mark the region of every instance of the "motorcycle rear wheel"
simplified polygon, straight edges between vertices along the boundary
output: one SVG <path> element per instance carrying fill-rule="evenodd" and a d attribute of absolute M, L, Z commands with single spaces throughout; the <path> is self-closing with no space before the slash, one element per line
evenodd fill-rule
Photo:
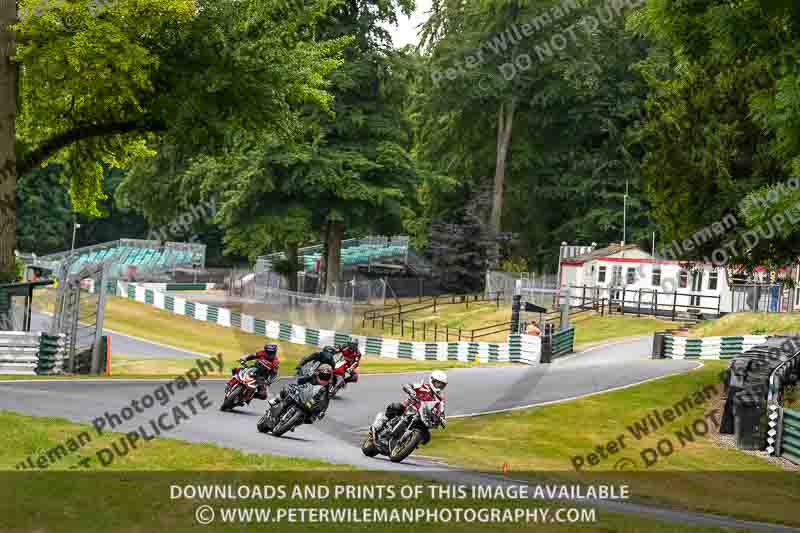
<path fill-rule="evenodd" d="M 422 432 L 416 429 L 411 430 L 402 437 L 400 442 L 390 451 L 390 460 L 393 462 L 401 462 L 411 454 L 416 449 L 423 438 Z"/>
<path fill-rule="evenodd" d="M 299 425 L 304 414 L 301 410 L 293 406 L 289 407 L 290 411 L 282 415 L 272 430 L 272 434 L 278 438 L 291 429 Z"/>
<path fill-rule="evenodd" d="M 375 457 L 379 453 L 377 448 L 373 440 L 371 433 L 369 433 L 362 442 L 361 447 L 362 452 L 365 456 L 370 457 Z"/>
<path fill-rule="evenodd" d="M 240 403 L 240 397 L 242 389 L 240 385 L 235 385 L 229 394 L 224 399 L 220 408 L 221 411 L 228 411 L 232 409 Z"/>

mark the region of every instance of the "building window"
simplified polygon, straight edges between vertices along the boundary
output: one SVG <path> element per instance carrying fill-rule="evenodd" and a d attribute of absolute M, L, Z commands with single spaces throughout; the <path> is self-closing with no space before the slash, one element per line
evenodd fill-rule
<path fill-rule="evenodd" d="M 660 267 L 654 267 L 652 272 L 651 285 L 652 286 L 657 287 L 661 285 L 661 271 Z"/>
<path fill-rule="evenodd" d="M 622 283 L 622 267 L 617 265 L 613 267 L 613 274 L 612 285 L 615 286 L 620 286 Z"/>
<path fill-rule="evenodd" d="M 708 289 L 711 290 L 717 290 L 718 282 L 718 272 L 716 271 L 711 271 L 709 274 L 708 285 Z"/>
<path fill-rule="evenodd" d="M 606 281 L 606 266 L 599 266 L 598 273 L 598 283 L 605 283 Z"/>
<path fill-rule="evenodd" d="M 631 285 L 635 283 L 636 279 L 636 268 L 632 267 L 627 268 L 626 277 L 626 285 Z"/>
<path fill-rule="evenodd" d="M 687 288 L 688 284 L 688 272 L 685 270 L 681 270 L 679 274 L 679 288 Z"/>

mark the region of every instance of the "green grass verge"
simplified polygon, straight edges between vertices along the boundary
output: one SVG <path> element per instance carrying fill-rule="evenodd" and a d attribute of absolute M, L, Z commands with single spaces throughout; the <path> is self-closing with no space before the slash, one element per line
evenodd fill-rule
<path fill-rule="evenodd" d="M 198 444 L 163 438 L 153 440 L 118 458 L 107 468 L 93 463 L 88 469 L 70 470 L 67 460 L 52 465 L 47 471 L 19 471 L 14 468 L 27 454 L 37 455 L 82 432 L 89 432 L 95 438 L 76 452 L 86 456 L 112 444 L 121 434 L 109 434 L 98 437 L 90 426 L 53 418 L 36 418 L 0 411 L 0 423 L 6 430 L 0 434 L 0 477 L 6 478 L 0 487 L 0 530 L 11 532 L 97 532 L 136 533 L 149 531 L 196 532 L 195 511 L 202 503 L 220 507 L 269 508 L 274 512 L 279 507 L 377 508 L 390 509 L 413 507 L 432 509 L 445 507 L 514 509 L 535 507 L 548 509 L 551 514 L 560 506 L 573 507 L 569 503 L 521 501 L 434 500 L 428 496 L 410 500 L 363 498 L 346 500 L 291 498 L 292 487 L 351 485 L 420 485 L 421 480 L 384 473 L 363 472 L 315 461 L 248 453 L 206 444 Z M 653 533 L 723 531 L 716 528 L 684 526 L 637 515 L 627 515 L 597 511 L 595 523 L 525 524 L 436 523 L 422 526 L 426 531 L 465 532 L 492 531 L 502 533 L 529 530 L 576 533 L 588 530 L 627 532 L 649 531 Z M 286 487 L 289 498 L 232 500 L 172 498 L 172 486 L 214 484 L 222 486 Z M 417 530 L 421 525 L 385 523 L 284 522 L 265 526 L 282 531 L 329 531 L 332 525 L 339 531 L 407 532 Z M 204 527 L 205 531 L 251 531 L 255 524 L 224 524 L 219 521 Z"/>
<path fill-rule="evenodd" d="M 300 359 L 318 348 L 285 342 L 260 336 L 175 314 L 139 302 L 109 296 L 105 310 L 104 327 L 110 330 L 203 354 L 223 354 L 225 365 L 222 375 L 227 375 L 231 366 L 237 364 L 241 356 L 261 349 L 266 342 L 275 342 L 279 347 L 284 376 L 288 371 L 287 367 L 293 369 Z M 172 375 L 186 370 L 195 364 L 192 359 L 141 359 L 134 365 L 130 357 L 114 357 L 114 346 L 112 341 L 112 376 L 117 374 L 116 368 L 124 375 L 130 377 L 136 375 Z M 467 363 L 447 361 L 423 361 L 418 362 L 400 359 L 365 356 L 362 360 L 359 370 L 365 373 L 423 371 L 436 368 L 468 367 Z M 115 361 L 123 363 L 120 367 L 115 367 Z"/>
<path fill-rule="evenodd" d="M 558 479 L 580 480 L 582 476 L 573 469 L 573 457 L 583 456 L 585 464 L 583 473 L 630 482 L 633 494 L 644 500 L 692 510 L 713 512 L 764 521 L 778 521 L 800 526 L 800 516 L 793 509 L 800 508 L 800 475 L 783 472 L 773 464 L 730 448 L 723 448 L 711 436 L 713 430 L 703 437 L 694 432 L 694 442 L 682 441 L 675 434 L 714 409 L 719 409 L 716 419 L 720 419 L 722 406 L 719 397 L 707 388 L 711 398 L 694 406 L 672 422 L 637 440 L 627 428 L 657 410 L 661 413 L 712 384 L 721 396 L 722 389 L 718 379 L 725 363 L 711 362 L 698 370 L 625 389 L 556 405 L 451 421 L 446 431 L 438 432 L 424 453 L 452 463 L 495 472 L 510 471 L 514 477 L 527 476 L 526 472 L 545 472 Z M 667 438 L 676 450 L 670 456 L 661 458 L 647 469 L 640 453 Z M 587 454 L 618 440 L 621 434 L 626 445 L 595 466 L 590 466 Z M 617 464 L 623 458 L 635 462 L 634 466 Z"/>
<path fill-rule="evenodd" d="M 625 337 L 651 334 L 658 331 L 675 328 L 676 323 L 648 317 L 638 317 L 618 315 L 610 316 L 601 316 L 594 313 L 589 313 L 576 316 L 572 322 L 575 327 L 576 336 L 575 343 L 576 347 Z"/>
<path fill-rule="evenodd" d="M 103 467 L 95 461 L 89 468 L 97 470 L 136 471 L 173 471 L 196 470 L 204 471 L 227 470 L 249 470 L 268 471 L 349 470 L 349 468 L 311 460 L 262 454 L 248 454 L 234 449 L 224 448 L 211 444 L 197 444 L 169 438 L 157 438 L 143 444 L 126 455 L 116 458 L 110 465 Z M 27 416 L 0 410 L 0 426 L 8 429 L 0 434 L 0 470 L 13 470 L 26 456 L 38 457 L 40 451 L 51 449 L 84 432 L 88 433 L 91 439 L 76 452 L 68 455 L 47 467 L 47 471 L 70 471 L 70 467 L 77 464 L 81 457 L 94 457 L 98 450 L 111 447 L 123 434 L 110 432 L 98 435 L 91 425 L 75 423 L 59 418 Z"/>
<path fill-rule="evenodd" d="M 737 336 L 742 335 L 792 333 L 800 332 L 800 313 L 761 313 L 745 312 L 729 314 L 717 320 L 705 321 L 701 322 L 690 329 L 690 336 Z"/>

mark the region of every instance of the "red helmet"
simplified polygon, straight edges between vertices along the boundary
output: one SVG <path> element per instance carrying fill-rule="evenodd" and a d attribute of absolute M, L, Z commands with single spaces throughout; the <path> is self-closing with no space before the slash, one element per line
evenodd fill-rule
<path fill-rule="evenodd" d="M 341 351 L 344 356 L 348 357 L 352 357 L 359 354 L 359 348 L 357 342 L 349 342 L 341 347 Z"/>

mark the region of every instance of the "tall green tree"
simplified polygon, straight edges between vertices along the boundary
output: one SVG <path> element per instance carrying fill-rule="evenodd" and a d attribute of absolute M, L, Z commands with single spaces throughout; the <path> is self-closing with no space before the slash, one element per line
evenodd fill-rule
<path fill-rule="evenodd" d="M 800 14 L 797 3 L 742 0 L 734 2 L 711 0 L 698 4 L 653 0 L 633 19 L 633 27 L 651 42 L 651 52 L 639 67 L 648 82 L 647 117 L 638 132 L 647 151 L 642 165 L 652 206 L 652 215 L 667 240 L 683 241 L 709 225 L 730 216 L 739 218 L 740 225 L 683 251 L 689 258 L 704 258 L 730 241 L 737 242 L 748 229 L 745 219 L 755 224 L 761 216 L 750 209 L 744 218 L 740 216 L 740 202 L 750 193 L 786 179 L 793 172 L 800 170 L 797 127 L 800 122 L 800 92 L 798 82 Z M 750 264 L 774 260 L 777 251 L 763 244 L 753 249 L 746 241 L 727 249 L 733 263 Z M 783 258 L 796 257 L 800 249 L 784 249 Z"/>
<path fill-rule="evenodd" d="M 16 188 L 17 174 L 16 151 L 16 121 L 18 92 L 17 94 L 18 73 L 17 66 L 12 59 L 16 52 L 16 37 L 12 27 L 17 22 L 17 2 L 1 2 L 0 7 L 0 282 L 14 281 L 15 273 L 16 221 Z"/>
<path fill-rule="evenodd" d="M 183 152 L 215 152 L 229 129 L 256 130 L 268 128 L 287 133 L 296 122 L 290 106 L 303 102 L 326 105 L 329 97 L 323 88 L 323 79 L 336 64 L 337 46 L 329 42 L 310 39 L 295 31 L 330 5 L 324 0 L 294 7 L 283 2 L 268 0 L 121 0 L 101 4 L 102 10 L 91 0 L 42 3 L 38 0 L 19 0 L 21 20 L 17 21 L 14 3 L 4 2 L 1 15 L 0 110 L 4 120 L 0 137 L 0 195 L 4 198 L 0 216 L 0 271 L 13 255 L 15 216 L 13 202 L 16 178 L 51 160 L 61 163 L 75 209 L 97 214 L 97 201 L 103 197 L 101 181 L 107 167 L 122 168 L 134 159 L 152 155 L 148 142 L 178 139 Z M 15 73 L 20 72 L 17 99 Z"/>
<path fill-rule="evenodd" d="M 632 10 L 612 10 L 605 1 L 579 2 L 565 11 L 563 2 L 519 2 L 507 1 L 464 3 L 443 1 L 427 26 L 430 35 L 427 83 L 422 88 L 419 135 L 419 154 L 437 170 L 462 184 L 448 201 L 439 201 L 442 211 L 453 210 L 469 191 L 489 182 L 494 189 L 493 210 L 486 223 L 495 234 L 501 229 L 519 234 L 518 245 L 503 253 L 524 255 L 536 270 L 555 270 L 560 242 L 622 241 L 624 195 L 629 184 L 627 241 L 640 241 L 649 229 L 641 175 L 636 164 L 641 154 L 637 138 L 626 131 L 641 118 L 647 86 L 631 67 L 645 56 L 643 41 L 625 31 L 625 18 Z"/>
<path fill-rule="evenodd" d="M 318 38 L 345 42 L 344 62 L 329 75 L 327 89 L 333 97 L 330 107 L 295 106 L 296 127 L 291 138 L 278 136 L 268 129 L 249 132 L 230 131 L 217 154 L 187 157 L 170 145 L 162 146 L 158 156 L 133 172 L 125 187 L 125 196 L 153 219 L 178 207 L 211 195 L 218 198 L 220 209 L 216 220 L 225 227 L 227 248 L 252 258 L 269 250 L 284 250 L 292 260 L 299 245 L 318 239 L 326 241 L 326 262 L 322 277 L 334 281 L 339 279 L 339 251 L 344 234 L 371 231 L 398 231 L 405 197 L 412 193 L 418 175 L 410 153 L 413 130 L 405 111 L 408 104 L 407 61 L 404 54 L 393 49 L 390 38 L 382 23 L 396 23 L 396 9 L 410 11 L 413 2 L 374 1 L 346 1 L 334 6 L 303 30 Z M 159 201 L 165 194 L 176 202 Z"/>

